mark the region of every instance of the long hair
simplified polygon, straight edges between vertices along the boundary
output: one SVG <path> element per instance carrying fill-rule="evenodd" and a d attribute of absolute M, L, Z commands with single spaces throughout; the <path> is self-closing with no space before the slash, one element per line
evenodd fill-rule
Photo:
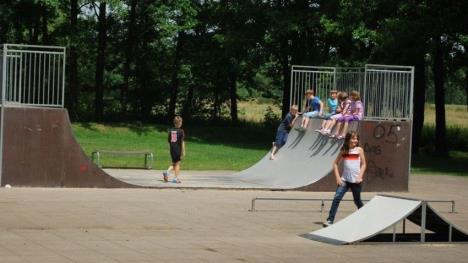
<path fill-rule="evenodd" d="M 175 116 L 173 120 L 173 123 L 176 128 L 180 128 L 182 125 L 183 120 L 182 117 L 178 116 Z"/>
<path fill-rule="evenodd" d="M 358 144 L 355 146 L 359 146 L 359 135 L 357 132 L 353 131 L 351 131 L 346 134 L 344 142 L 340 150 L 340 154 L 343 155 L 349 154 L 349 143 L 352 137 L 356 136 L 358 140 Z"/>
<path fill-rule="evenodd" d="M 361 99 L 360 94 L 358 91 L 354 90 L 351 92 L 351 97 L 353 97 L 353 99 L 357 101 Z"/>

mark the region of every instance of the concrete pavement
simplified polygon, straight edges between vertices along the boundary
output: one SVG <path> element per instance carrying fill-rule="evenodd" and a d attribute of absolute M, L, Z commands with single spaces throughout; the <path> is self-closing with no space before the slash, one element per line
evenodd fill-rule
<path fill-rule="evenodd" d="M 258 212 L 249 212 L 251 198 L 257 197 L 314 198 L 332 198 L 332 192 L 263 191 L 241 190 L 117 189 L 14 188 L 1 188 L 0 193 L 0 262 L 225 262 L 335 262 L 339 260 L 350 262 L 466 262 L 468 252 L 466 244 L 437 244 L 333 246 L 305 239 L 298 235 L 318 229 L 326 217 L 326 213 L 319 213 L 319 203 L 299 202 L 261 202 L 257 204 Z M 435 208 L 451 221 L 467 231 L 468 223 L 468 178 L 459 177 L 426 175 L 410 177 L 410 192 L 394 194 L 419 198 L 456 200 L 456 214 L 448 213 L 451 207 L 447 204 L 434 204 Z M 337 217 L 338 221 L 356 209 L 350 202 L 341 204 Z M 364 193 L 362 198 L 369 199 L 376 193 Z M 349 192 L 345 198 L 352 198 Z"/>

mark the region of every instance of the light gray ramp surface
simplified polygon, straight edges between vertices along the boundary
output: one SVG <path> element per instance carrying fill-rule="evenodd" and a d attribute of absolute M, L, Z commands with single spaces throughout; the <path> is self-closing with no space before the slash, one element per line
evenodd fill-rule
<path fill-rule="evenodd" d="M 287 142 L 278 152 L 275 160 L 270 160 L 270 151 L 261 160 L 251 167 L 238 173 L 230 174 L 211 174 L 207 175 L 199 174 L 192 176 L 181 173 L 182 184 L 168 184 L 161 181 L 161 174 L 148 176 L 146 175 L 131 175 L 127 172 L 114 170 L 106 170 L 109 174 L 118 179 L 130 184 L 146 187 L 173 188 L 225 188 L 248 189 L 293 189 L 309 185 L 316 182 L 329 174 L 332 169 L 332 164 L 339 152 L 343 141 L 330 138 L 313 130 L 320 128 L 323 119 L 310 119 L 308 131 L 302 132 L 292 129 L 289 134 Z M 354 121 L 350 128 L 355 130 L 358 124 Z M 296 127 L 299 126 L 301 118 L 297 118 Z"/>
<path fill-rule="evenodd" d="M 319 119 L 311 119 L 307 132 L 302 132 L 292 129 L 290 133 L 286 144 L 278 152 L 274 161 L 269 159 L 270 153 L 257 163 L 249 168 L 233 175 L 235 177 L 243 182 L 275 188 L 281 188 L 290 189 L 312 184 L 330 173 L 332 169 L 332 164 L 339 152 L 343 141 L 330 138 L 314 131 L 320 127 L 323 120 Z M 300 120 L 298 119 L 297 127 Z"/>
<path fill-rule="evenodd" d="M 413 200 L 403 199 L 381 196 L 376 196 L 372 199 L 360 209 L 343 219 L 328 227 L 303 235 L 305 237 L 314 240 L 334 244 L 347 244 L 357 242 L 371 237 L 380 233 L 405 218 L 422 205 L 420 200 Z"/>
<path fill-rule="evenodd" d="M 468 242 L 468 233 L 460 228 L 451 223 L 430 206 L 430 201 L 392 196 L 378 195 L 361 208 L 347 217 L 328 227 L 302 235 L 303 237 L 314 240 L 338 245 L 355 243 L 360 241 L 381 242 Z M 420 233 L 407 233 L 404 229 L 402 233 L 386 233 L 384 231 L 407 219 L 422 228 Z M 424 229 L 421 225 L 425 225 Z"/>

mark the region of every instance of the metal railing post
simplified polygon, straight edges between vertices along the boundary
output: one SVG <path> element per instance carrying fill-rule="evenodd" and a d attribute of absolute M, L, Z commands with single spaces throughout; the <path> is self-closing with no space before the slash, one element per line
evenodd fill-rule
<path fill-rule="evenodd" d="M 3 45 L 2 66 L 2 74 L 1 78 L 2 82 L 0 87 L 1 87 L 1 106 L 0 112 L 1 110 L 0 116 L 1 120 L 0 121 L 0 186 L 2 185 L 3 181 L 3 148 L 4 140 L 3 142 L 4 126 L 5 123 L 4 120 L 5 95 L 7 93 L 5 92 L 6 86 L 6 73 L 7 49 L 7 45 L 5 44 Z"/>
<path fill-rule="evenodd" d="M 426 202 L 422 202 L 421 210 L 421 229 L 420 238 L 420 242 L 425 242 L 425 238 L 426 224 L 427 208 L 427 204 Z"/>

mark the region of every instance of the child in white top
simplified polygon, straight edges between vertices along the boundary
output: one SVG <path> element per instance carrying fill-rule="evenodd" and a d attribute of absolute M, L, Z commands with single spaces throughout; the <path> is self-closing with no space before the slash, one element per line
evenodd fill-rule
<path fill-rule="evenodd" d="M 366 160 L 364 150 L 359 145 L 359 135 L 355 132 L 351 132 L 346 134 L 344 142 L 339 155 L 336 159 L 333 164 L 334 173 L 337 185 L 336 191 L 327 221 L 323 224 L 325 227 L 333 224 L 338 207 L 340 202 L 348 190 L 351 189 L 353 196 L 354 202 L 358 209 L 362 207 L 363 205 L 361 198 L 361 194 L 363 178 L 366 168 Z M 339 165 L 343 161 L 343 168 L 340 176 Z"/>

